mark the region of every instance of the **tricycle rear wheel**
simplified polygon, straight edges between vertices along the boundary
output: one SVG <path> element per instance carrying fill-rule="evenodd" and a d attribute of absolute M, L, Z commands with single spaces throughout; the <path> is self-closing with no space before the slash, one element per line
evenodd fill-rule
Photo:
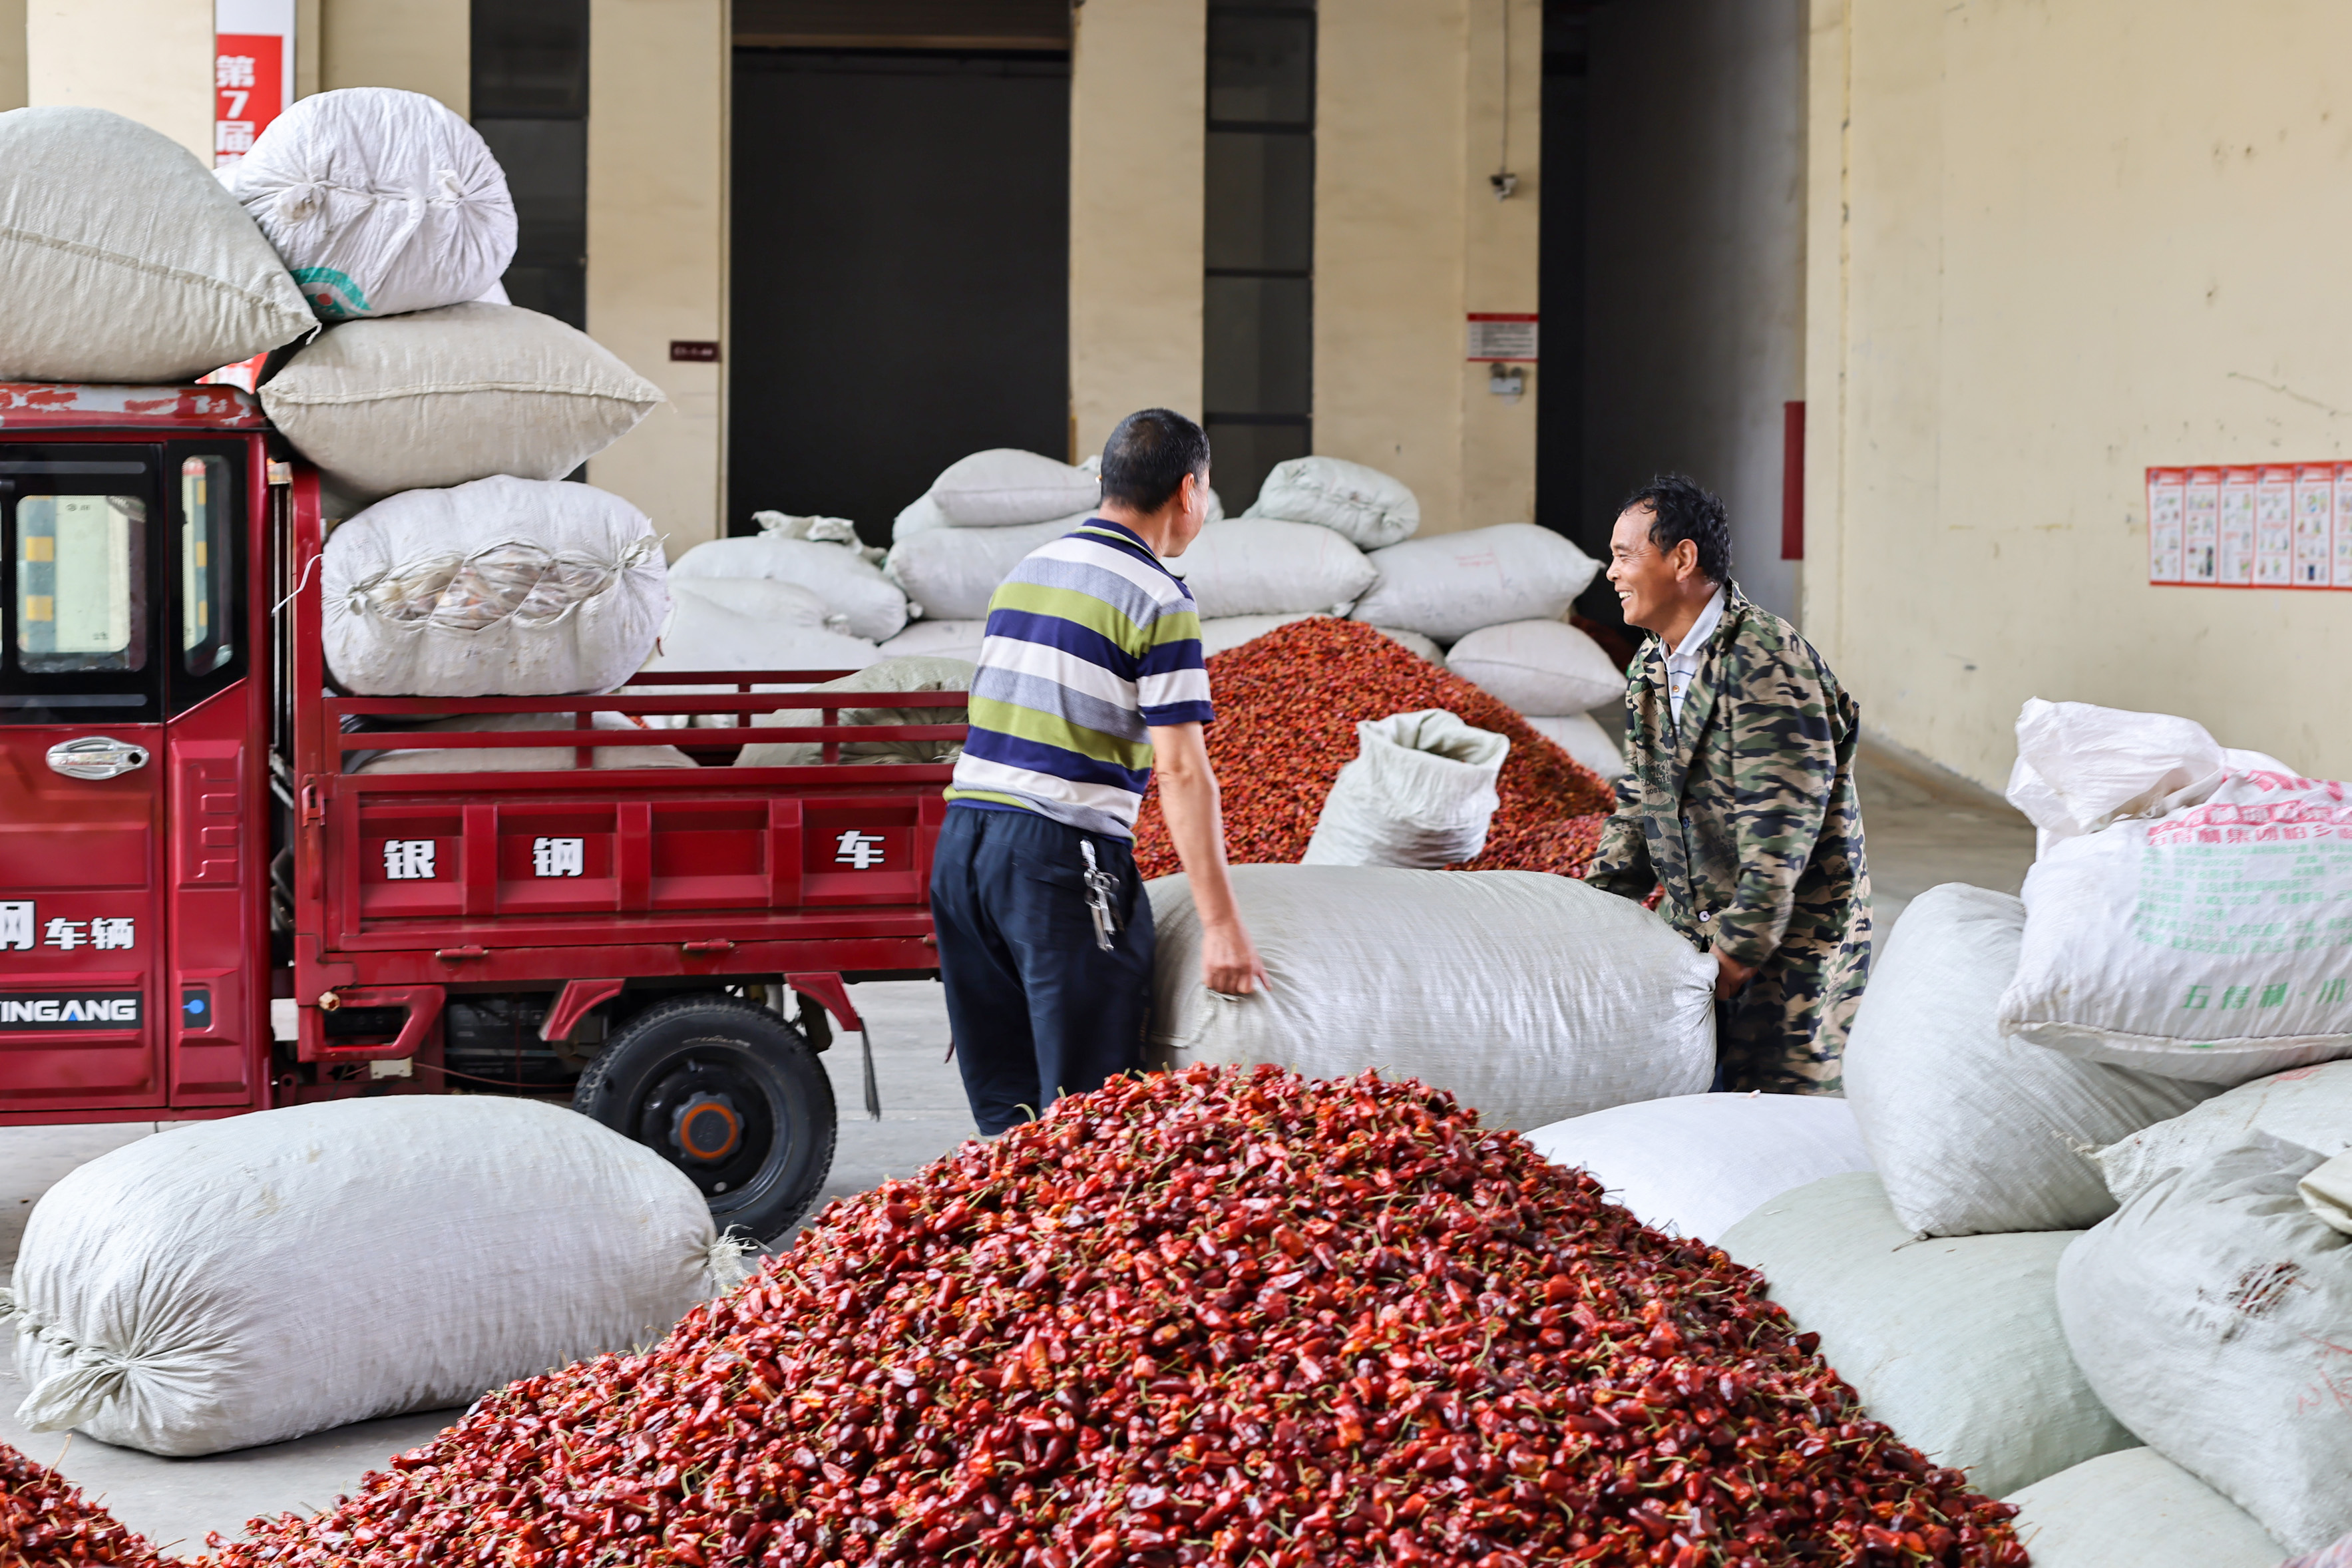
<path fill-rule="evenodd" d="M 574 1092 L 573 1108 L 659 1152 L 698 1184 L 719 1227 L 772 1244 L 783 1238 L 813 1205 L 829 1172 L 836 1144 L 837 1115 L 830 1081 L 804 1035 L 775 1013 L 735 997 L 710 994 L 665 1001 L 631 1019 L 583 1073 Z"/>

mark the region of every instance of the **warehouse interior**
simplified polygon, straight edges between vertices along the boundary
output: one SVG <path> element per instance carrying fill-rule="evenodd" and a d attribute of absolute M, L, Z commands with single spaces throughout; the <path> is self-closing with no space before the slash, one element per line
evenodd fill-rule
<path fill-rule="evenodd" d="M 0 389 L 0 1534 L 51 1469 L 185 1554 L 209 1531 L 333 1535 L 319 1557 L 1139 1566 L 1929 1560 L 1967 1568 L 2271 1568 L 2352 1558 L 2352 741 L 2328 717 L 2326 672 L 2352 652 L 2352 375 L 2337 348 L 2352 9 L 2317 0 L 283 0 L 298 94 L 385 86 L 496 154 L 518 226 L 508 298 L 613 374 L 610 425 L 544 470 L 387 481 L 356 511 L 320 510 L 348 402 L 458 401 L 393 374 L 305 409 L 286 381 L 265 419 L 194 373 L 13 372 Z M 321 325 L 287 203 L 247 202 L 224 152 L 225 19 L 265 0 L 0 0 L 0 110 L 110 109 L 286 299 L 254 365 L 498 319 L 499 264 L 379 321 Z M 1049 1026 L 1003 999 L 950 1022 L 953 831 L 1042 830 L 973 881 L 1057 918 L 1037 951 L 1142 954 L 1085 1114 L 998 1132 L 975 1080 Z M 1760 616 L 1683 685 L 1629 689 L 1624 616 L 1596 565 L 1629 490 L 1689 474 L 1727 504 L 1735 577 Z M 1084 756 L 1085 826 L 972 784 L 1011 754 L 981 686 L 1088 683 L 1133 761 L 1141 686 L 1181 686 L 1204 732 L 1141 770 Z M 1191 512 L 1132 550 L 1069 532 L 1101 486 L 1071 468 L 1130 410 L 1164 404 L 1213 436 L 1228 513 L 1272 497 L 1297 510 L 1191 538 Z M 359 585 L 352 561 L 404 508 L 478 484 L 606 509 L 601 578 L 486 506 Z M 1049 548 L 1143 583 L 1181 669 L 1001 585 Z M 114 1346 L 90 1301 L 237 1300 L 267 1331 L 184 1353 L 231 1394 Z M 289 1115 L 437 1111 L 548 1119 L 531 1134 L 242 1148 Z M 573 1300 L 642 1316 L 457 1386 L 507 1326 L 559 1327 Z M 353 626 L 467 617 L 444 668 L 341 658 Z M 613 582 L 632 604 L 594 675 L 526 668 Z M 1446 789 L 1360 810 L 1412 842 L 1328 850 L 1381 757 Z M 510 363 L 461 333 L 466 395 L 525 395 L 535 442 L 592 381 L 480 384 Z M 661 1228 L 547 1151 L 577 1135 L 667 1190 Z M 269 1377 L 328 1414 L 222 1436 Z M 289 1311 L 239 1247 L 366 1310 Z M 1657 626 L 1698 647 L 1714 584 L 1680 581 Z"/>

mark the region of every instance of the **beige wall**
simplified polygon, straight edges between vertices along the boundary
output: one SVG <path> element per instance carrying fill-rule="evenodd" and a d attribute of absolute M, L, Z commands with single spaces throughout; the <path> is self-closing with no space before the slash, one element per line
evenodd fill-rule
<path fill-rule="evenodd" d="M 213 161 L 213 0 L 24 0 L 26 100 L 35 105 L 85 106 L 112 110 L 163 132 L 190 149 L 209 169 Z"/>
<path fill-rule="evenodd" d="M 27 106 L 25 49 L 26 34 L 26 0 L 0 0 L 0 111 Z"/>
<path fill-rule="evenodd" d="M 1905 0 L 1817 0 L 1812 88 L 1812 484 L 1806 584 L 1809 630 L 1862 699 L 1865 720 L 1903 743 L 1988 784 L 2006 778 L 2018 705 L 2030 695 L 2188 714 L 2230 744 L 2265 749 L 2319 776 L 2352 777 L 2352 736 L 2338 723 L 2326 677 L 2352 656 L 2352 594 L 2150 587 L 2146 581 L 2145 466 L 2352 457 L 2352 366 L 2340 349 L 2348 216 L 2338 194 L 2347 148 L 2352 9 L 2323 0 L 2279 0 L 2216 11 L 2193 0 L 1982 0 L 1930 7 Z"/>
<path fill-rule="evenodd" d="M 1071 103 L 1070 343 L 1073 457 L 1098 451 L 1118 419 L 1139 408 L 1159 405 L 1198 419 L 1202 413 L 1202 194 L 1205 111 L 1205 0 L 1088 0 L 1076 15 Z"/>
<path fill-rule="evenodd" d="M 1465 315 L 1473 311 L 1513 312 L 1537 310 L 1541 0 L 1326 0 L 1319 13 L 1315 258 L 1315 450 L 1390 471 L 1415 489 L 1427 533 L 1533 519 L 1537 373 L 1522 400 L 1509 404 L 1486 391 L 1486 368 L 1465 360 Z M 1512 199 L 1497 203 L 1488 183 L 1501 152 L 1503 68 L 1501 4 L 1511 5 L 1510 160 L 1521 181 Z"/>
<path fill-rule="evenodd" d="M 593 337 L 665 390 L 668 399 L 632 433 L 590 463 L 590 480 L 629 500 L 652 517 L 672 554 L 724 533 L 725 363 L 672 363 L 667 356 L 671 341 L 724 340 L 728 244 L 727 134 L 730 52 L 727 0 L 592 0 L 588 153 L 587 327 Z"/>
<path fill-rule="evenodd" d="M 470 111 L 470 0 L 316 0 L 319 12 L 318 86 L 325 89 L 366 86 L 398 88 L 431 95 L 463 115 Z M 298 16 L 298 86 L 302 50 Z"/>

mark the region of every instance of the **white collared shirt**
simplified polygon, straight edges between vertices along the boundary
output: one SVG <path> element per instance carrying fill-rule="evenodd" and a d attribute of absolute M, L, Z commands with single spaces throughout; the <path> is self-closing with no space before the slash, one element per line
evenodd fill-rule
<path fill-rule="evenodd" d="M 1719 585 L 1687 634 L 1668 656 L 1665 664 L 1673 722 L 1678 727 L 1684 699 L 1697 674 L 1703 648 L 1720 625 L 1725 605 L 1725 589 Z"/>

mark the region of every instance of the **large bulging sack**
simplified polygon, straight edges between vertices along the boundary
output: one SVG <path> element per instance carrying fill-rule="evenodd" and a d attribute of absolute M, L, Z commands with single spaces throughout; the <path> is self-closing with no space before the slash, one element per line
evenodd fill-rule
<path fill-rule="evenodd" d="M 516 307 L 476 302 L 393 318 L 349 322 L 323 332 L 262 385 L 259 395 L 274 424 L 339 491 L 364 500 L 409 489 L 447 487 L 498 475 L 556 480 L 614 444 L 664 399 L 662 392 L 582 332 L 551 317 Z"/>
<path fill-rule="evenodd" d="M 356 695 L 452 697 L 567 695 L 611 690 L 644 665 L 670 606 L 662 552 L 649 520 L 622 499 L 585 485 L 500 477 L 448 489 L 404 492 L 369 508 L 333 531 L 321 552 L 322 640 L 329 669 L 341 688 Z"/>
<path fill-rule="evenodd" d="M 1412 540 L 1373 552 L 1370 558 L 1380 578 L 1349 612 L 1354 619 L 1415 631 L 1448 644 L 1480 627 L 1519 620 L 1560 620 L 1600 568 L 1598 563 L 1560 535 L 1532 524 L 1515 523 Z"/>
<path fill-rule="evenodd" d="M 1869 1171 L 1872 1165 L 1847 1101 L 1828 1097 L 1748 1093 L 1706 1093 L 1622 1105 L 1544 1126 L 1528 1134 L 1528 1142 L 1549 1161 L 1587 1171 L 1621 1204 L 1651 1227 L 1711 1242 L 1772 1197 L 1832 1175 Z"/>
<path fill-rule="evenodd" d="M 2202 1163 L 2157 1181 L 2068 1247 L 2057 1278 L 2059 1303 L 2074 1355 L 2105 1405 L 2148 1446 L 2223 1493 L 2290 1549 L 2315 1552 L 2352 1530 L 2352 1407 L 2341 1392 L 2352 1385 L 2352 1156 L 2326 1156 L 2256 1131 Z"/>
<path fill-rule="evenodd" d="M 1433 709 L 1357 722 L 1360 753 L 1342 766 L 1328 793 L 1301 863 L 1313 865 L 1409 867 L 1434 869 L 1475 858 L 1485 846 L 1491 816 L 1500 805 L 1496 783 L 1510 748 L 1507 737 L 1470 726 L 1450 712 Z"/>
<path fill-rule="evenodd" d="M 1073 531 L 1088 519 L 1085 512 L 1043 522 L 989 528 L 942 527 L 899 537 L 889 552 L 886 569 L 910 602 L 920 606 L 925 618 L 981 619 L 987 616 L 989 601 L 1007 574 L 1031 552 Z"/>
<path fill-rule="evenodd" d="M 1703 1092 L 1714 1075 L 1714 964 L 1648 910 L 1563 877 L 1518 871 L 1447 872 L 1388 868 L 1239 866 L 1231 873 L 1242 916 L 1267 969 L 1268 987 L 1243 998 L 1209 994 L 1201 978 L 1201 926 L 1183 875 L 1147 883 L 1158 932 L 1150 1041 L 1167 1061 L 1286 1065 L 1312 1077 L 1338 1077 L 1375 1068 L 1450 1091 L 1494 1124 L 1525 1130 L 1622 1103 Z"/>
<path fill-rule="evenodd" d="M 2030 1544 L 2033 1568 L 2281 1568 L 2282 1548 L 2242 1509 L 2147 1447 L 2107 1453 L 2042 1479 L 2002 1500 L 2018 1506 L 2017 1534 Z"/>
<path fill-rule="evenodd" d="M 999 447 L 971 454 L 945 468 L 926 494 L 940 514 L 951 525 L 969 527 L 1017 526 L 1064 518 L 1095 508 L 1100 498 L 1100 480 L 1095 474 L 1034 452 Z"/>
<path fill-rule="evenodd" d="M 934 691 L 969 694 L 975 668 L 970 662 L 955 658 L 914 656 L 887 658 L 853 674 L 811 686 L 804 689 L 849 693 Z M 962 752 L 962 742 L 953 739 L 842 742 L 839 752 L 841 762 L 863 763 L 933 763 L 951 761 Z M 967 722 L 967 705 L 961 703 L 924 708 L 856 706 L 840 708 L 833 722 L 844 725 L 943 725 Z M 822 742 L 766 742 L 747 744 L 736 761 L 736 766 L 806 766 L 823 762 Z M 821 708 L 782 709 L 756 719 L 757 726 L 807 726 L 824 722 Z"/>
<path fill-rule="evenodd" d="M 2231 773 L 2200 802 L 2153 820 L 2128 820 L 2052 845 L 2028 875 L 2023 894 L 2028 915 L 2018 971 L 1999 1008 L 2002 1032 L 2071 1055 L 2170 1077 L 2226 1085 L 2352 1054 L 2352 991 L 2340 910 L 2352 897 L 2352 799 L 2345 784 L 2267 773 Z"/>
<path fill-rule="evenodd" d="M 654 1152 L 570 1110 L 502 1097 L 405 1096 L 313 1104 L 181 1127 L 120 1148 L 74 1170 L 42 1196 L 27 1223 L 9 1298 L 20 1378 L 29 1390 L 17 1418 L 34 1430 L 73 1428 L 101 1441 L 164 1456 L 195 1456 L 276 1442 L 351 1422 L 469 1402 L 488 1389 L 603 1352 L 657 1340 L 689 1308 L 731 1284 L 743 1271 L 692 1182 Z"/>
<path fill-rule="evenodd" d="M 2015 726 L 2018 754 L 2005 795 L 2036 826 L 2040 852 L 2059 840 L 2096 831 L 2117 820 L 2157 816 L 2204 799 L 2231 771 L 2291 773 L 2294 771 L 2264 753 L 2222 748 L 2204 727 L 2184 717 L 2109 709 L 2085 703 L 2048 701 L 2035 697 L 2024 702 Z"/>
<path fill-rule="evenodd" d="M 1557 619 L 1518 621 L 1484 626 L 1461 637 L 1446 654 L 1446 667 L 1524 714 L 1561 715 L 1580 713 L 1625 700 L 1626 676 L 1587 633 Z"/>
<path fill-rule="evenodd" d="M 351 88 L 317 93 L 298 100 L 264 131 L 243 159 L 220 170 L 218 176 L 278 253 L 320 319 L 329 322 L 427 310 L 478 299 L 498 284 L 517 249 L 517 216 L 503 172 L 482 138 L 464 118 L 427 95 L 387 88 Z"/>
<path fill-rule="evenodd" d="M 2221 1152 L 2260 1133 L 2330 1157 L 2352 1148 L 2352 1061 L 2339 1061 L 2275 1074 L 2228 1090 L 2170 1120 L 2158 1122 L 2096 1151 L 2095 1162 L 2116 1205 L 2128 1204 L 2142 1191 L 2179 1173 L 2203 1165 Z"/>
<path fill-rule="evenodd" d="M 42 106 L 0 113 L 0 279 L 5 279 L 5 306 L 0 309 L 0 381 L 180 383 L 290 342 L 317 324 L 298 289 L 267 240 L 194 156 L 166 136 L 122 116 L 97 109 Z"/>
<path fill-rule="evenodd" d="M 923 657 L 945 657 L 976 665 L 986 636 L 984 619 L 933 620 L 911 621 L 903 631 L 884 642 L 880 648 L 886 658 Z"/>
<path fill-rule="evenodd" d="M 721 539 L 697 545 L 681 555 L 671 569 L 676 579 L 686 581 L 764 578 L 792 584 L 810 591 L 845 619 L 840 629 L 877 644 L 900 633 L 910 617 L 907 595 L 877 567 L 866 561 L 856 550 L 835 543 L 761 535 Z"/>
<path fill-rule="evenodd" d="M 2000 998 L 2015 973 L 2026 926 L 2025 906 L 2014 897 L 1956 883 L 1935 887 L 1910 901 L 1877 955 L 1845 1052 L 1845 1089 L 1896 1213 L 1913 1231 L 1927 1237 L 2084 1228 L 2113 1213 L 2116 1205 L 2088 1152 L 2188 1110 L 2219 1089 L 2090 1061 L 2003 1037 L 1997 1023 Z"/>
<path fill-rule="evenodd" d="M 1821 1354 L 1857 1389 L 1871 1414 L 1937 1465 L 1965 1469 L 1976 1489 L 1997 1498 L 2136 1440 L 2101 1404 L 2069 1350 L 2054 1287 L 2062 1255 L 2079 1232 L 2047 1232 L 1916 1241 L 1893 1211 L 1876 1177 L 1864 1173 L 1832 1176 L 1773 1198 L 1714 1240 L 1735 1260 L 1765 1275 L 1770 1296 L 1801 1328 L 1822 1335 Z"/>
<path fill-rule="evenodd" d="M 1282 461 L 1271 470 L 1245 517 L 1275 519 L 1313 524 L 1336 531 L 1361 550 L 1374 550 L 1397 543 L 1416 532 L 1421 518 L 1416 496 L 1402 481 L 1364 465 L 1333 458 L 1318 456 Z"/>
<path fill-rule="evenodd" d="M 1527 723 L 1538 733 L 1563 749 L 1575 762 L 1600 776 L 1605 782 L 1614 782 L 1628 771 L 1622 751 L 1609 733 L 1588 712 L 1561 716 L 1521 715 Z"/>
<path fill-rule="evenodd" d="M 824 603 L 797 584 L 757 579 L 682 578 L 673 574 L 668 581 L 674 610 L 645 669 L 656 672 L 744 670 L 833 671 L 863 669 L 883 657 L 874 642 L 833 628 Z M 649 692 L 685 695 L 688 687 L 647 688 Z"/>
<path fill-rule="evenodd" d="M 1184 579 L 1202 616 L 1276 616 L 1313 612 L 1344 614 L 1378 575 L 1362 552 L 1333 531 L 1307 524 L 1263 519 L 1244 519 L 1202 531 L 1181 555 L 1168 561 L 1169 569 Z"/>

